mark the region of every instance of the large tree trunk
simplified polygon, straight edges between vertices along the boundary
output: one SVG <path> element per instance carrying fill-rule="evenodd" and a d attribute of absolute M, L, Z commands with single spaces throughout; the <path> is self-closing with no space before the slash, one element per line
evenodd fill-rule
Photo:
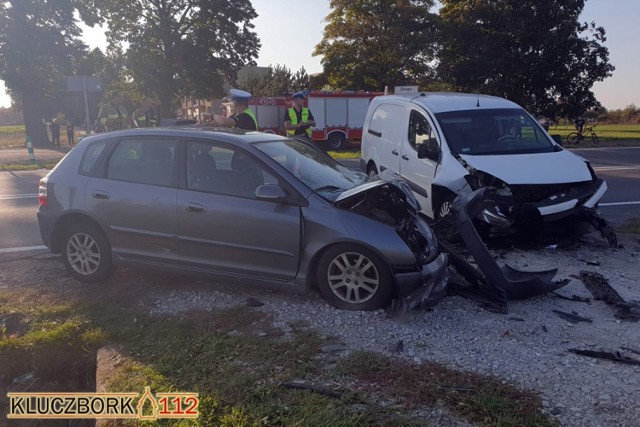
<path fill-rule="evenodd" d="M 26 135 L 30 137 L 34 147 L 45 148 L 51 148 L 52 144 L 48 137 L 46 126 L 42 121 L 44 117 L 42 107 L 41 109 L 42 99 L 36 95 L 26 92 L 22 94 L 23 118 L 24 118 Z"/>

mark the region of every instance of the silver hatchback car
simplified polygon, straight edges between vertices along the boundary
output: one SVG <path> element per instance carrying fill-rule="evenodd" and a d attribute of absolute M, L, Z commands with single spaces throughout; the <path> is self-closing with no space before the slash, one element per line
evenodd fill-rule
<path fill-rule="evenodd" d="M 440 252 L 430 228 L 418 214 L 420 207 L 406 184 L 394 174 L 369 182 L 364 174 L 347 168 L 305 142 L 263 133 L 193 127 L 142 129 L 115 132 L 85 138 L 40 182 L 38 220 L 43 242 L 55 253 L 61 253 L 67 272 L 85 283 L 106 280 L 115 265 L 131 265 L 179 272 L 204 274 L 214 278 L 270 285 L 302 291 L 315 286 L 330 304 L 343 309 L 369 310 L 378 308 L 395 300 L 411 307 L 442 294 L 447 282 L 447 255 Z"/>

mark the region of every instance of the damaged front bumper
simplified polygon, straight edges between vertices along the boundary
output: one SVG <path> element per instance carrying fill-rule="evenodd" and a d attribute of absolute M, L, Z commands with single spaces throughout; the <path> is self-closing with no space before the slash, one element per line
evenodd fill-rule
<path fill-rule="evenodd" d="M 397 285 L 398 291 L 398 298 L 392 302 L 391 311 L 395 313 L 402 311 L 407 311 L 417 307 L 437 301 L 445 295 L 449 276 L 449 256 L 445 253 L 440 253 L 434 260 L 424 265 L 420 271 L 408 272 L 396 272 L 394 275 Z"/>
<path fill-rule="evenodd" d="M 571 188 L 558 194 L 553 195 L 542 201 L 537 203 L 524 203 L 518 215 L 524 219 L 530 220 L 540 218 L 546 222 L 557 220 L 573 214 L 582 209 L 593 209 L 598 202 L 607 191 L 607 184 L 603 179 L 598 179 L 591 182 L 577 186 Z"/>

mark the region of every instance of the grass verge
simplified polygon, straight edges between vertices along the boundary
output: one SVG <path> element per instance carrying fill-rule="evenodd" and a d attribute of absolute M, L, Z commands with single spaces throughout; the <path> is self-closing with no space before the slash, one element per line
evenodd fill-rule
<path fill-rule="evenodd" d="M 328 151 L 327 154 L 328 154 L 335 159 L 359 159 L 360 157 L 360 150 L 351 150 L 347 151 Z"/>
<path fill-rule="evenodd" d="M 38 162 L 35 164 L 24 164 L 20 163 L 8 164 L 0 164 L 0 171 L 25 171 L 43 169 L 52 169 L 58 162 Z"/>
<path fill-rule="evenodd" d="M 209 425 L 241 426 L 250 425 L 347 426 L 423 426 L 426 420 L 419 415 L 442 403 L 455 415 L 481 425 L 509 426 L 514 425 L 549 426 L 554 424 L 538 412 L 539 400 L 534 394 L 522 391 L 491 377 L 455 371 L 436 364 L 416 365 L 369 352 L 357 351 L 346 357 L 320 350 L 333 339 L 318 334 L 303 322 L 294 322 L 292 334 L 284 336 L 264 310 L 243 306 L 171 316 L 150 316 L 149 309 L 161 296 L 192 283 L 186 279 L 167 275 L 120 270 L 110 281 L 99 286 L 85 286 L 66 278 L 58 259 L 38 261 L 36 270 L 44 274 L 39 285 L 18 281 L 15 290 L 0 289 L 0 399 L 9 391 L 17 391 L 15 384 L 29 383 L 29 390 L 61 391 L 94 385 L 88 380 L 98 346 L 109 343 L 121 348 L 124 358 L 107 384 L 110 391 L 141 393 L 144 386 L 150 385 L 153 392 L 172 391 L 198 392 L 201 400 L 199 420 L 161 420 L 153 424 L 174 426 Z M 342 393 L 338 397 L 284 387 L 282 383 L 294 380 Z M 63 383 L 72 373 L 79 373 L 79 381 Z M 9 272 L 16 268 L 8 262 L 2 266 Z M 461 386 L 473 389 L 467 393 L 454 389 Z M 0 412 L 6 411 L 6 401 L 0 401 Z M 141 425 L 137 419 L 129 425 Z"/>
<path fill-rule="evenodd" d="M 623 223 L 620 227 L 620 231 L 624 233 L 639 234 L 640 234 L 640 218 L 631 218 L 633 219 L 629 219 Z"/>

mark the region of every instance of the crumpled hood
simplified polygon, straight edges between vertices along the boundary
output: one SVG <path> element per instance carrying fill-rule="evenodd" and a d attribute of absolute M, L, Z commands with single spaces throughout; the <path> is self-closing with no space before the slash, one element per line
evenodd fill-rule
<path fill-rule="evenodd" d="M 590 181 L 592 178 L 585 161 L 567 150 L 557 152 L 532 154 L 488 155 L 460 155 L 469 165 L 478 170 L 494 176 L 511 185 L 534 184 L 557 184 Z"/>
<path fill-rule="evenodd" d="M 336 204 L 380 186 L 390 184 L 398 188 L 405 194 L 407 203 L 412 208 L 418 213 L 421 209 L 420 205 L 411 189 L 405 180 L 399 175 L 386 169 L 374 178 L 368 181 L 363 184 L 341 193 L 334 201 Z"/>

